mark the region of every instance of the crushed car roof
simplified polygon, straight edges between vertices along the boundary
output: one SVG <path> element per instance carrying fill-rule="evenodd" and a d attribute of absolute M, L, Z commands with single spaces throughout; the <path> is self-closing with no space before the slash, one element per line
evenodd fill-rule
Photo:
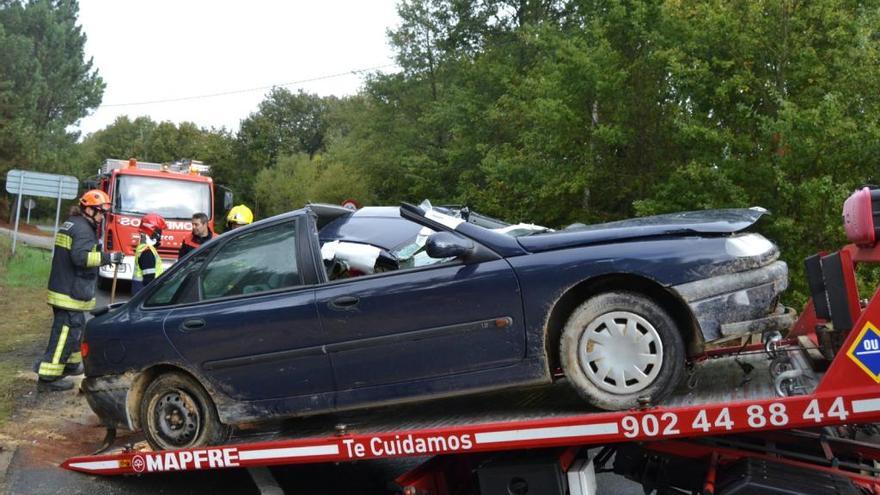
<path fill-rule="evenodd" d="M 422 227 L 401 217 L 398 207 L 366 207 L 359 210 L 345 214 L 339 216 L 320 228 L 319 237 L 321 243 L 342 240 L 373 245 L 391 252 L 403 245 L 410 243 L 418 234 Z"/>

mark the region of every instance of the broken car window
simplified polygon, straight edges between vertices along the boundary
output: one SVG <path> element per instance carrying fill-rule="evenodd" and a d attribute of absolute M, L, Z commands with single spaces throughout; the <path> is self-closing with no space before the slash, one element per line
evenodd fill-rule
<path fill-rule="evenodd" d="M 453 229 L 463 222 L 467 222 L 487 229 L 513 237 L 520 237 L 555 231 L 543 226 L 528 223 L 508 224 L 500 220 L 471 211 L 466 207 L 433 206 L 429 200 L 425 200 L 418 205 L 425 213 L 425 217 L 438 222 Z"/>
<path fill-rule="evenodd" d="M 371 224 L 379 231 L 387 230 L 390 238 L 398 239 L 400 231 L 411 232 L 410 237 L 394 248 L 387 249 L 367 243 L 349 241 L 344 238 L 322 242 L 321 251 L 329 281 L 333 280 L 377 273 L 389 272 L 403 269 L 419 267 L 450 261 L 453 259 L 435 259 L 428 256 L 424 249 L 427 238 L 435 231 L 398 217 L 383 220 L 377 219 L 371 220 Z M 384 240 L 381 236 L 377 236 L 376 243 Z M 359 219 L 352 219 L 347 222 L 356 223 Z"/>

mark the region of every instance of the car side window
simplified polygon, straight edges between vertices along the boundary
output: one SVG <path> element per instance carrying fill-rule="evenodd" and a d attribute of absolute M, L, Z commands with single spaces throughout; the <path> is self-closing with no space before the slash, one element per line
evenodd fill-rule
<path fill-rule="evenodd" d="M 193 281 L 198 274 L 203 265 L 208 253 L 196 253 L 193 258 L 189 259 L 186 266 L 181 269 L 175 271 L 165 278 L 160 278 L 158 282 L 160 284 L 158 289 L 151 294 L 145 303 L 145 307 L 155 307 L 188 302 L 192 302 L 198 299 L 198 295 L 194 288 L 196 287 Z"/>
<path fill-rule="evenodd" d="M 394 273 L 398 271 L 454 262 L 457 258 L 431 258 L 425 250 L 426 241 L 435 231 L 405 219 L 394 218 L 387 220 L 387 228 L 376 221 L 377 230 L 381 231 L 383 227 L 389 230 L 393 230 L 395 235 L 399 236 L 401 232 L 407 232 L 408 236 L 391 242 L 379 236 L 374 240 L 389 247 L 383 248 L 361 240 L 361 233 L 353 229 L 355 241 L 349 241 L 341 228 L 341 239 L 324 242 L 321 247 L 322 256 L 329 281 L 373 274 Z"/>
<path fill-rule="evenodd" d="M 258 293 L 282 288 L 298 286 L 302 284 L 297 264 L 296 239 L 296 222 L 292 221 L 240 235 L 224 244 L 214 258 L 210 260 L 201 277 L 202 301 L 225 297 Z"/>

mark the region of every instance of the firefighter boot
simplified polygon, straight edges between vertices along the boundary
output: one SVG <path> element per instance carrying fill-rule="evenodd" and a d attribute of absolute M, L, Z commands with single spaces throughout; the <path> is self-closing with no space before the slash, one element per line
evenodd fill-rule
<path fill-rule="evenodd" d="M 63 378 L 61 379 L 53 380 L 49 381 L 38 378 L 37 389 L 38 392 L 48 392 L 65 391 L 70 390 L 74 387 L 74 383 L 71 381 Z"/>

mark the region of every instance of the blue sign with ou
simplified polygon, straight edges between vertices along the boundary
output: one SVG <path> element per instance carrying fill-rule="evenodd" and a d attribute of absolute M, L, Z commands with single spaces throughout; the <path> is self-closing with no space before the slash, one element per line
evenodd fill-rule
<path fill-rule="evenodd" d="M 878 383 L 880 383 L 880 331 L 869 322 L 868 322 L 859 334 L 851 346 L 847 354 L 859 367 L 873 378 Z"/>

